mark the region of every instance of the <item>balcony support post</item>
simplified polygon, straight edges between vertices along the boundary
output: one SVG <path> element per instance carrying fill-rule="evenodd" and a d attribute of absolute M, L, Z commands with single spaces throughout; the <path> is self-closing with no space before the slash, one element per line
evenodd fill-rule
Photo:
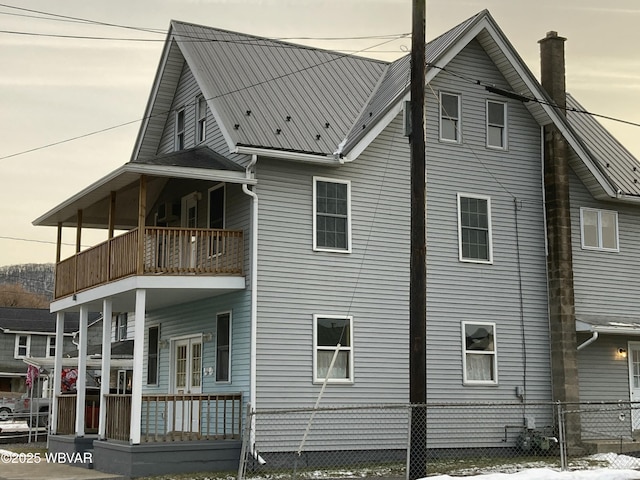
<path fill-rule="evenodd" d="M 76 420 L 75 431 L 77 437 L 84 437 L 85 431 L 85 408 L 86 388 L 87 366 L 87 343 L 88 321 L 88 306 L 83 304 L 80 308 L 79 323 L 78 368 L 76 386 L 77 399 L 76 408 Z"/>
<path fill-rule="evenodd" d="M 101 379 L 100 398 L 99 421 L 98 436 L 100 440 L 106 440 L 107 410 L 107 397 L 109 393 L 110 381 L 111 345 L 112 299 L 103 299 L 103 321 L 102 344 Z"/>
<path fill-rule="evenodd" d="M 74 295 L 78 290 L 78 260 L 77 262 L 78 254 L 81 249 L 81 237 L 83 217 L 83 210 L 79 209 L 77 212 L 76 240 L 76 253 L 74 261 L 75 262 L 74 269 Z"/>
<path fill-rule="evenodd" d="M 61 255 L 62 235 L 62 222 L 58 222 L 57 227 L 57 231 L 56 252 L 56 264 L 60 263 L 61 259 Z"/>
<path fill-rule="evenodd" d="M 140 176 L 139 195 L 138 228 L 138 241 L 137 264 L 137 275 L 142 275 L 144 272 L 144 252 L 145 230 L 146 206 L 146 187 L 147 183 L 145 174 Z"/>
<path fill-rule="evenodd" d="M 130 444 L 140 444 L 141 436 L 142 402 L 143 364 L 146 299 L 146 290 L 142 289 L 136 290 L 134 339 L 133 356 L 133 373 L 132 384 L 131 407 L 130 432 Z"/>
<path fill-rule="evenodd" d="M 111 256 L 112 241 L 114 234 L 115 221 L 116 207 L 116 192 L 111 190 L 110 195 L 110 204 L 109 208 L 108 229 L 107 256 L 107 279 L 111 281 L 112 260 Z"/>
<path fill-rule="evenodd" d="M 64 322 L 65 312 L 57 312 L 56 320 L 55 350 L 53 388 L 51 402 L 52 407 L 51 412 L 50 432 L 55 435 L 57 433 L 58 413 L 58 401 L 61 390 L 62 368 L 62 362 L 64 331 Z"/>

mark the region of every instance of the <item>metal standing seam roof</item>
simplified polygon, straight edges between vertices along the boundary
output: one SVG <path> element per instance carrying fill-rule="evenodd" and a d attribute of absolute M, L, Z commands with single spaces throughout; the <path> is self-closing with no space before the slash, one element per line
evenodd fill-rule
<path fill-rule="evenodd" d="M 365 107 L 349 132 L 344 142 L 342 152 L 347 152 L 361 140 L 372 124 L 378 120 L 394 105 L 410 91 L 410 53 L 388 65 L 383 78 L 375 92 L 371 97 Z M 460 35 L 479 19 L 488 14 L 487 10 L 483 10 L 443 34 L 428 42 L 426 46 L 425 56 L 427 65 L 435 63 L 452 44 L 459 39 Z"/>
<path fill-rule="evenodd" d="M 623 195 L 640 196 L 640 162 L 616 139 L 606 129 L 593 115 L 587 113 L 580 103 L 571 95 L 567 93 L 567 120 L 602 171 Z"/>
<path fill-rule="evenodd" d="M 359 57 L 176 21 L 172 21 L 173 36 L 186 58 L 190 59 L 189 65 L 207 97 L 210 106 L 214 107 L 234 145 L 310 153 L 331 154 L 346 135 L 377 84 L 388 62 Z"/>

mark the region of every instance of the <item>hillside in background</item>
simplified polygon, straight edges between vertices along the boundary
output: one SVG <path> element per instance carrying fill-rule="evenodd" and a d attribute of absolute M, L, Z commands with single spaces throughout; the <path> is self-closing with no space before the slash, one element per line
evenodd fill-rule
<path fill-rule="evenodd" d="M 54 264 L 20 264 L 0 267 L 0 292 L 11 293 L 18 296 L 18 300 L 4 301 L 2 306 L 35 306 L 30 304 L 38 298 L 46 300 L 45 307 L 53 297 L 54 285 Z M 17 301 L 19 305 L 13 305 Z"/>

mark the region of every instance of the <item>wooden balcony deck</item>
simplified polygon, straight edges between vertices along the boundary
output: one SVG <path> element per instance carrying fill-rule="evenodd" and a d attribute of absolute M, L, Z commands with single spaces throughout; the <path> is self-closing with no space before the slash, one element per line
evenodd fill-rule
<path fill-rule="evenodd" d="M 155 227 L 145 227 L 142 239 L 139 238 L 139 229 L 135 229 L 79 253 L 58 263 L 56 267 L 55 299 L 59 299 L 79 292 L 133 275 L 191 275 L 195 274 L 208 275 L 243 275 L 243 262 L 244 252 L 242 231 L 214 229 Z"/>

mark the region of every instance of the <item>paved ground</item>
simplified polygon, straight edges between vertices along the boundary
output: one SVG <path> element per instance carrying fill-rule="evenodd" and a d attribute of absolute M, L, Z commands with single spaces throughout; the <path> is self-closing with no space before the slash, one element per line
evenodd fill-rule
<path fill-rule="evenodd" d="M 39 463 L 35 463 L 36 459 L 32 458 L 32 463 L 12 463 L 16 460 L 11 460 L 7 461 L 6 451 L 0 449 L 0 480 L 99 480 L 103 479 L 108 480 L 113 480 L 123 478 L 116 475 L 107 474 L 81 467 L 49 462 L 43 458 Z M 26 462 L 28 458 L 21 458 Z"/>

